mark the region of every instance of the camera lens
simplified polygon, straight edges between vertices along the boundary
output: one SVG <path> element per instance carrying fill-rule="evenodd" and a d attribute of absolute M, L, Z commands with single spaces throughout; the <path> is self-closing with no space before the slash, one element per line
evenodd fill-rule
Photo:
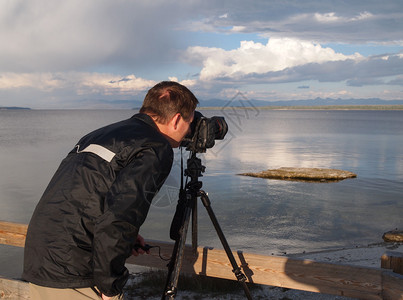
<path fill-rule="evenodd" d="M 221 117 L 215 116 L 211 118 L 211 122 L 214 127 L 215 139 L 218 140 L 222 140 L 225 136 L 228 130 L 228 126 L 224 118 L 225 117 Z"/>

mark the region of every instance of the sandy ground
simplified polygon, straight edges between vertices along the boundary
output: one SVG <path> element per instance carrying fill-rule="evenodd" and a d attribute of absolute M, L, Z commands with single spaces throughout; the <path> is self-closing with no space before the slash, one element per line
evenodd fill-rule
<path fill-rule="evenodd" d="M 403 243 L 379 243 L 366 246 L 347 249 L 342 249 L 310 253 L 306 253 L 290 255 L 289 257 L 307 259 L 324 262 L 379 268 L 381 263 L 381 256 L 388 251 L 393 251 L 403 253 Z M 345 297 L 308 292 L 267 286 L 260 286 L 262 287 L 251 291 L 253 299 L 291 300 L 341 300 L 354 299 Z M 175 299 L 181 300 L 200 299 L 198 300 L 213 299 L 226 299 L 230 300 L 247 299 L 242 291 L 236 294 L 218 295 L 216 296 L 179 290 Z M 141 275 L 150 270 L 143 267 L 129 265 L 129 269 L 132 274 L 131 281 L 141 281 Z M 126 299 L 161 299 L 161 292 L 156 295 L 151 295 L 146 291 L 139 289 L 137 296 L 126 297 Z"/>

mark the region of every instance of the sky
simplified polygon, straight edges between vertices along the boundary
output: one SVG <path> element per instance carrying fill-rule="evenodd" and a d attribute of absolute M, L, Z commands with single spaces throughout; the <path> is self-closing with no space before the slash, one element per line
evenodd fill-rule
<path fill-rule="evenodd" d="M 73 0 L 65 1 L 43 0 L 0 0 L 0 106 L 24 106 L 34 108 L 85 108 L 120 107 L 132 100 L 142 100 L 147 90 L 160 81 L 167 80 L 178 81 L 191 89 L 200 101 L 212 99 L 230 100 L 240 94 L 247 99 L 272 101 L 313 99 L 317 98 L 350 99 L 380 98 L 386 100 L 403 100 L 403 0 L 373 0 L 293 0 L 190 0 L 154 1 L 124 0 Z"/>

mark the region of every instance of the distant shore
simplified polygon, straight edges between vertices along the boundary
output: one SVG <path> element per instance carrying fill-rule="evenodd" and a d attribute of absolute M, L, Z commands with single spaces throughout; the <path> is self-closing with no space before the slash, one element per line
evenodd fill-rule
<path fill-rule="evenodd" d="M 206 109 L 238 109 L 269 110 L 403 110 L 403 105 L 320 105 L 316 106 L 257 106 L 251 107 L 253 106 L 247 107 L 238 106 L 216 107 L 200 107 L 201 110 Z"/>
<path fill-rule="evenodd" d="M 1 107 L 0 105 L 0 110 L 29 110 L 32 108 L 20 107 Z"/>
<path fill-rule="evenodd" d="M 205 107 L 201 106 L 196 109 L 201 110 L 219 110 L 236 109 L 243 110 L 245 109 L 258 111 L 256 110 L 403 110 L 403 105 L 312 105 L 314 106 L 306 105 L 296 105 L 294 106 L 207 106 Z M 0 106 L 0 110 L 37 110 L 32 108 L 26 107 L 4 107 Z M 73 110 L 90 110 L 92 109 L 86 108 L 77 108 Z M 140 108 L 132 108 L 134 111 Z M 122 110 L 126 110 L 126 108 L 121 108 Z M 63 110 L 71 110 L 69 109 L 60 109 Z M 110 108 L 104 108 L 107 110 Z"/>

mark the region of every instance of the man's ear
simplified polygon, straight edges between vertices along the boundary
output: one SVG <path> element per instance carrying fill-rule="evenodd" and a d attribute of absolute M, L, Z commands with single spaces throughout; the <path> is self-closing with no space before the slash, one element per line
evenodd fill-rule
<path fill-rule="evenodd" d="M 175 114 L 171 121 L 174 127 L 174 129 L 177 129 L 177 127 L 181 118 L 182 118 L 180 114 L 181 113 L 176 113 L 178 114 Z"/>

